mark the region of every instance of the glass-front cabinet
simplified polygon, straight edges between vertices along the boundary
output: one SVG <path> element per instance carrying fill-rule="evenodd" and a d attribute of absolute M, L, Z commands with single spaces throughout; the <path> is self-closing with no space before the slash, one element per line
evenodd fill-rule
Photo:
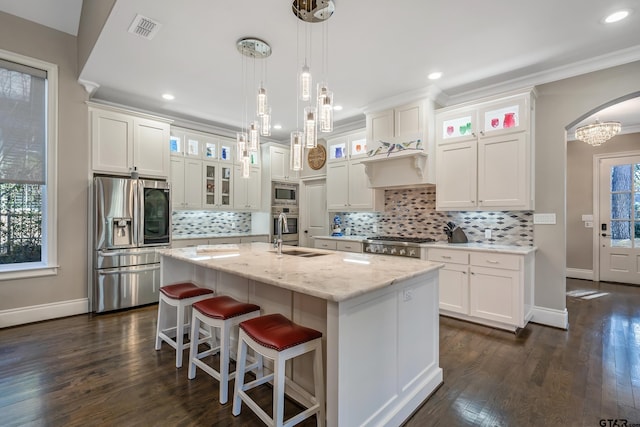
<path fill-rule="evenodd" d="M 516 132 L 529 129 L 529 115 L 530 108 L 529 101 L 530 97 L 518 96 L 487 104 L 479 109 L 480 131 L 480 136 L 488 136 L 496 134 Z"/>
<path fill-rule="evenodd" d="M 466 110 L 457 110 L 453 112 L 439 115 L 436 119 L 436 129 L 439 143 L 453 143 L 477 138 L 477 109 L 468 109 Z"/>
<path fill-rule="evenodd" d="M 204 201 L 203 203 L 205 208 L 218 209 L 231 208 L 232 204 L 232 172 L 233 166 L 231 163 L 225 164 L 218 162 L 203 162 L 204 189 Z"/>

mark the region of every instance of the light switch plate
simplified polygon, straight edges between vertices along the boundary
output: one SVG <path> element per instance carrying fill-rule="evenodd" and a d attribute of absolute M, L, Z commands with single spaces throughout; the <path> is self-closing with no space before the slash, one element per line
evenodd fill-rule
<path fill-rule="evenodd" d="M 591 214 L 583 214 L 581 217 L 582 222 L 593 221 L 593 215 Z"/>
<path fill-rule="evenodd" d="M 554 213 L 542 213 L 538 214 L 534 214 L 534 224 L 544 224 L 551 225 L 556 224 L 556 214 Z"/>

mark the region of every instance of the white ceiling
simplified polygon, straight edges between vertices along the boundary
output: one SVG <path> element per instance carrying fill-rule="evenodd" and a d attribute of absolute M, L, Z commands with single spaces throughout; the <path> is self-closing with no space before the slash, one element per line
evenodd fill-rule
<path fill-rule="evenodd" d="M 640 59 L 640 0 L 541 0 L 528 2 L 460 0 L 451 1 L 417 0 L 335 0 L 336 9 L 327 26 L 329 37 L 328 82 L 335 94 L 335 102 L 345 108 L 334 115 L 339 124 L 362 119 L 364 111 L 389 106 L 420 95 L 440 93 L 439 102 L 443 104 L 467 100 L 499 91 L 547 82 Z M 272 133 L 275 139 L 286 140 L 303 105 L 296 101 L 295 77 L 305 51 L 296 36 L 309 26 L 312 32 L 311 67 L 316 76 L 321 69 L 322 24 L 306 24 L 298 21 L 291 11 L 291 0 L 259 0 L 219 2 L 207 0 L 169 1 L 145 0 L 118 0 L 79 79 L 98 84 L 96 98 L 183 118 L 235 127 L 242 125 L 244 106 L 241 56 L 236 49 L 236 40 L 248 36 L 261 38 L 271 45 L 274 53 L 265 61 L 270 104 L 273 110 L 273 122 L 283 124 L 283 130 Z M 71 33 L 76 33 L 81 0 L 0 0 L 0 10 Z M 126 32 L 137 13 L 163 24 L 153 41 Z M 248 60 L 248 119 L 252 119 L 255 109 L 254 92 L 261 76 L 262 60 Z M 620 8 L 631 9 L 630 17 L 616 24 L 604 25 L 601 18 Z M 443 71 L 443 77 L 434 83 L 425 76 L 433 71 Z M 159 95 L 170 91 L 177 98 L 171 102 L 163 101 Z M 630 115 L 640 122 L 637 111 Z M 255 65 L 257 79 L 252 78 Z"/>

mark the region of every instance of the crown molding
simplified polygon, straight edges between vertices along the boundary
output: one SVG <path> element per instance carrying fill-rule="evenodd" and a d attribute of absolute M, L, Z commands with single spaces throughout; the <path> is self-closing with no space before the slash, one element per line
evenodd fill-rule
<path fill-rule="evenodd" d="M 441 105 L 445 105 L 448 100 L 448 96 L 436 85 L 430 85 L 425 87 L 404 92 L 387 98 L 381 99 L 362 107 L 364 114 L 367 114 L 384 110 L 419 100 L 427 99 Z"/>
<path fill-rule="evenodd" d="M 535 86 L 565 79 L 633 62 L 640 60 L 640 45 L 629 48 L 620 50 L 567 65 L 532 74 L 500 83 L 469 91 L 454 95 L 448 96 L 448 103 L 444 106 L 455 105 L 480 98 L 493 96 L 504 92 L 520 90 L 525 87 Z"/>

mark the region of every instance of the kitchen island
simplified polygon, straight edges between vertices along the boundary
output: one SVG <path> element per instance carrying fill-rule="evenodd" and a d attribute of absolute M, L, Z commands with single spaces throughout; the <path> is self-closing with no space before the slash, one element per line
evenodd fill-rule
<path fill-rule="evenodd" d="M 161 250 L 161 281 L 162 285 L 188 280 L 243 301 L 259 304 L 263 314 L 281 313 L 297 323 L 322 331 L 325 355 L 327 426 L 384 425 L 400 425 L 443 381 L 439 359 L 438 270 L 443 264 L 413 259 L 357 254 L 284 246 L 282 255 L 277 255 L 271 245 L 262 243 Z M 311 357 L 307 355 L 293 361 L 288 368 L 288 375 L 307 390 L 312 390 Z M 295 398 L 294 390 L 286 390 Z"/>

